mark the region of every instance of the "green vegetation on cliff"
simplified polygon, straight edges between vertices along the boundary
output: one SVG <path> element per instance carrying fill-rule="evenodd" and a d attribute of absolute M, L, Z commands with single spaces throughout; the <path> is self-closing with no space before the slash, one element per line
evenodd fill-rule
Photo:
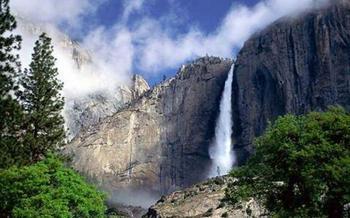
<path fill-rule="evenodd" d="M 235 169 L 231 172 L 231 176 L 236 178 L 234 183 L 230 184 L 226 192 L 226 197 L 235 204 L 253 197 L 259 201 L 269 212 L 272 216 L 279 217 L 344 217 L 344 206 L 350 202 L 350 114 L 341 108 L 334 107 L 325 112 L 313 112 L 303 116 L 287 115 L 279 118 L 266 130 L 265 134 L 256 140 L 256 152 L 245 166 Z"/>

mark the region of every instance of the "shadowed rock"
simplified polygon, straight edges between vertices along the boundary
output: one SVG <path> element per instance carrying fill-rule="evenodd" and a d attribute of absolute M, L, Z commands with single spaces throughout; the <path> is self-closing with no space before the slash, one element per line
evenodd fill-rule
<path fill-rule="evenodd" d="M 234 75 L 232 105 L 233 110 L 234 132 L 233 138 L 237 141 L 235 148 L 239 155 L 241 164 L 252 150 L 251 145 L 255 136 L 261 135 L 265 129 L 269 120 L 273 121 L 277 116 L 288 113 L 303 114 L 312 110 L 324 110 L 330 105 L 341 105 L 350 110 L 350 0 L 338 0 L 328 7 L 306 13 L 301 16 L 284 18 L 278 21 L 263 31 L 255 35 L 248 40 L 238 55 Z"/>

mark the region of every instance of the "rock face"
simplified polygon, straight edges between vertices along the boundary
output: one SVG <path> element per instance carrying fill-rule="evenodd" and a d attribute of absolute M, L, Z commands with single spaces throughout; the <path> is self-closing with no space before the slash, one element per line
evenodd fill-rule
<path fill-rule="evenodd" d="M 210 163 L 208 155 L 208 148 L 214 133 L 220 98 L 228 72 L 232 64 L 232 60 L 205 57 L 181 68 L 175 77 L 168 80 L 150 90 L 147 84 L 138 77 L 134 77 L 134 85 L 140 88 L 130 92 L 131 102 L 116 110 L 117 113 L 86 129 L 80 134 L 66 147 L 64 152 L 72 156 L 72 163 L 75 168 L 90 178 L 94 179 L 111 192 L 115 191 L 115 200 L 136 205 L 147 206 L 146 199 L 152 201 L 158 198 L 149 193 L 164 194 L 190 185 L 205 179 Z M 327 7 L 308 12 L 299 17 L 283 18 L 247 41 L 237 57 L 234 72 L 232 98 L 233 120 L 233 137 L 240 164 L 244 162 L 251 151 L 253 138 L 262 134 L 269 120 L 273 121 L 276 117 L 287 113 L 302 114 L 312 110 L 324 110 L 330 105 L 339 104 L 350 110 L 350 0 L 337 0 Z M 203 216 L 207 212 L 205 204 L 214 209 L 223 194 L 221 190 L 201 193 L 178 207 L 170 204 L 157 204 L 150 212 L 150 216 L 167 216 L 175 213 L 171 206 L 181 210 L 188 210 L 188 216 Z M 182 194 L 175 194 L 164 201 L 185 199 Z M 198 210 L 188 209 L 196 204 L 191 202 L 197 202 Z M 221 209 L 211 215 L 223 215 Z M 206 196 L 210 196 L 213 201 L 206 201 Z"/>
<path fill-rule="evenodd" d="M 134 76 L 133 74 L 132 81 L 131 89 L 132 93 L 132 99 L 136 99 L 138 98 L 144 93 L 150 89 L 149 85 L 148 84 L 142 76 L 140 75 L 135 74 Z"/>
<path fill-rule="evenodd" d="M 100 122 L 104 117 L 111 116 L 118 111 L 121 107 L 130 102 L 136 99 L 144 93 L 150 89 L 148 83 L 139 75 L 134 75 L 132 81 L 131 87 L 125 86 L 116 87 L 116 88 L 113 94 L 108 91 L 103 91 L 96 93 L 92 93 L 86 96 L 80 97 L 67 101 L 66 104 L 65 116 L 66 120 L 66 125 L 69 130 L 69 139 L 73 138 L 83 129 L 87 128 Z"/>
<path fill-rule="evenodd" d="M 68 137 L 70 141 L 73 138 L 83 129 L 96 124 L 104 118 L 113 115 L 120 107 L 129 102 L 133 99 L 133 92 L 127 87 L 118 87 L 115 91 L 115 93 L 102 92 L 94 93 L 89 94 L 85 96 L 80 96 L 76 98 L 70 99 L 66 102 L 65 117 L 66 125 L 68 129 Z"/>
<path fill-rule="evenodd" d="M 142 217 L 146 218 L 181 217 L 228 217 L 233 218 L 256 217 L 263 217 L 264 211 L 262 207 L 260 206 L 253 200 L 243 203 L 238 207 L 234 207 L 230 204 L 224 201 L 225 195 L 225 189 L 230 179 L 226 177 L 217 177 L 184 190 L 175 192 L 167 196 L 163 196 L 156 204 L 149 208 L 148 212 Z"/>
<path fill-rule="evenodd" d="M 312 110 L 324 110 L 330 105 L 341 105 L 350 110 L 350 0 L 337 0 L 329 7 L 309 12 L 298 18 L 284 18 L 248 40 L 238 55 L 234 75 L 232 104 L 233 112 L 235 148 L 239 154 L 240 162 L 242 164 L 250 151 L 253 138 L 262 134 L 267 125 L 268 120 L 273 121 L 276 117 L 287 113 L 302 114 Z"/>
<path fill-rule="evenodd" d="M 106 188 L 110 188 L 121 196 L 123 191 L 130 190 L 134 193 L 138 191 L 161 194 L 170 192 L 179 188 L 186 187 L 197 182 L 201 181 L 205 178 L 210 162 L 208 155 L 208 147 L 213 136 L 221 93 L 233 60 L 209 57 L 205 57 L 181 68 L 175 77 L 166 81 L 143 94 L 112 116 L 107 118 L 95 126 L 91 127 L 77 137 L 66 147 L 65 152 L 72 155 L 72 163 L 75 168 L 91 178 L 95 178 Z M 119 201 L 126 201 L 131 194 L 127 191 Z M 135 202 L 139 206 L 141 202 Z M 140 94 L 135 92 L 136 97 Z M 144 202 L 144 199 L 138 199 Z"/>

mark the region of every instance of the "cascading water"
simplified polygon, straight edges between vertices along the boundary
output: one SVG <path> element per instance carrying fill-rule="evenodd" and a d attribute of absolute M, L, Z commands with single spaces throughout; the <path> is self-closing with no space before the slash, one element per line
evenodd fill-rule
<path fill-rule="evenodd" d="M 212 166 L 208 177 L 212 177 L 220 175 L 224 175 L 228 173 L 233 165 L 235 161 L 235 157 L 232 148 L 231 133 L 232 135 L 232 109 L 231 104 L 233 72 L 234 68 L 234 63 L 231 67 L 228 77 L 226 81 L 220 104 L 220 113 L 216 124 L 215 133 L 215 138 L 209 150 L 210 157 L 212 161 Z"/>

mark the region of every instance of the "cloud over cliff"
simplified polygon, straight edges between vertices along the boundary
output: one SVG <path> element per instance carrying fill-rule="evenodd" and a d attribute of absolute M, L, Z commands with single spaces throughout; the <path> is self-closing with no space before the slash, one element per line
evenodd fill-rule
<path fill-rule="evenodd" d="M 174 68 L 191 59 L 208 54 L 225 57 L 233 57 L 235 53 L 253 33 L 263 28 L 280 17 L 291 14 L 296 14 L 302 11 L 324 4 L 327 0 L 299 0 L 297 5 L 294 0 L 263 0 L 250 7 L 237 3 L 233 3 L 229 11 L 214 32 L 206 33 L 194 24 L 185 33 L 178 30 L 176 26 L 176 18 L 173 14 L 157 19 L 145 14 L 136 18 L 131 26 L 128 21 L 137 11 L 146 10 L 151 1 L 141 0 L 130 1 L 124 0 L 121 19 L 115 22 L 114 26 L 108 29 L 103 26 L 96 26 L 83 35 L 81 41 L 82 47 L 88 49 L 94 57 L 96 63 L 94 67 L 91 81 L 96 81 L 96 76 L 101 79 L 112 78 L 122 82 L 129 76 L 132 71 L 141 70 L 146 75 L 159 75 L 162 71 Z M 79 32 L 84 24 L 82 17 L 94 14 L 99 5 L 109 0 L 34 0 L 30 1 L 12 0 L 11 5 L 17 14 L 34 23 L 38 22 L 48 24 L 57 29 L 63 25 L 65 29 L 72 29 Z M 67 76 L 63 78 L 69 80 L 75 76 L 74 72 Z M 32 50 L 25 49 L 23 56 L 27 56 Z M 58 58 L 64 58 L 64 54 L 58 54 Z M 71 69 L 61 69 L 62 72 Z M 75 85 L 80 83 L 77 79 Z"/>
<path fill-rule="evenodd" d="M 253 33 L 265 27 L 282 16 L 298 13 L 323 4 L 326 1 L 299 0 L 297 5 L 295 0 L 268 0 L 261 1 L 253 7 L 249 7 L 238 4 L 233 4 L 230 10 L 221 23 L 213 33 L 206 34 L 195 27 L 191 28 L 186 34 L 175 34 L 163 30 L 161 26 L 167 26 L 163 20 L 159 20 L 144 18 L 140 21 L 138 26 L 130 29 L 133 40 L 137 42 L 135 48 L 139 54 L 136 58 L 139 65 L 148 72 L 159 72 L 170 67 L 176 67 L 185 61 L 197 56 L 211 55 L 227 57 L 232 57 L 234 54 Z"/>

